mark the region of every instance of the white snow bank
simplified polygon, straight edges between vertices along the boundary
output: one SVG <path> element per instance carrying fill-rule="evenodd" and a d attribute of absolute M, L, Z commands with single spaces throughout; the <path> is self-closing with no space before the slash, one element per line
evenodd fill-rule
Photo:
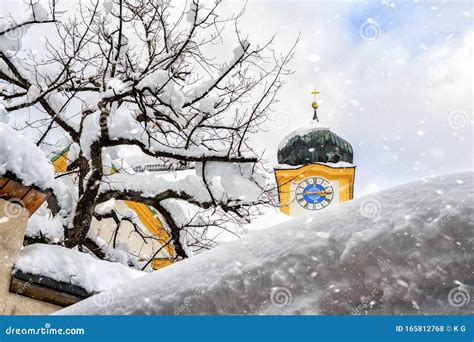
<path fill-rule="evenodd" d="M 29 237 L 38 238 L 42 236 L 51 241 L 60 242 L 64 240 L 64 231 L 62 219 L 60 215 L 56 215 L 54 218 L 50 219 L 48 217 L 40 215 L 36 211 L 36 213 L 32 215 L 28 221 L 26 230 L 25 235 Z"/>
<path fill-rule="evenodd" d="M 0 123 L 0 175 L 10 172 L 14 174 L 17 178 L 21 180 L 24 185 L 34 185 L 40 188 L 45 189 L 52 188 L 54 181 L 54 171 L 52 166 L 48 161 L 42 150 L 26 138 L 3 123 Z"/>
<path fill-rule="evenodd" d="M 57 281 L 68 283 L 78 286 L 90 293 L 96 293 L 110 289 L 117 285 L 142 276 L 147 273 L 130 268 L 118 263 L 113 263 L 97 259 L 88 254 L 76 251 L 59 246 L 40 244 L 35 244 L 25 247 L 22 251 L 20 256 L 14 267 L 14 271 L 19 270 L 26 273 L 48 277 Z"/>
<path fill-rule="evenodd" d="M 88 299 L 57 313 L 62 314 L 296 314 L 443 314 L 472 312 L 472 303 L 457 307 L 450 305 L 448 295 L 452 289 L 464 284 L 466 289 L 472 288 L 474 281 L 472 245 L 474 220 L 473 202 L 474 172 L 439 177 L 408 184 L 367 196 L 314 214 L 289 221 L 274 227 L 251 234 L 245 237 L 112 289 L 110 305 L 98 307 L 93 299 Z"/>

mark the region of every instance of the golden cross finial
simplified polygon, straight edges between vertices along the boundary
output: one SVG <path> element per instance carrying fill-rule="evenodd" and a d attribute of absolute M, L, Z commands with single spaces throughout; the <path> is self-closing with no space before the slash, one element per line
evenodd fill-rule
<path fill-rule="evenodd" d="M 311 93 L 313 96 L 314 94 L 314 99 L 312 103 L 312 108 L 316 110 L 319 106 L 317 102 L 317 96 L 320 92 L 315 88 Z"/>

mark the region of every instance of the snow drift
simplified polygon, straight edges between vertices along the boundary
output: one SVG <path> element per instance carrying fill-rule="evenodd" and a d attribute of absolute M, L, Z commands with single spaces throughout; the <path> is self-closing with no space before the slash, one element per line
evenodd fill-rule
<path fill-rule="evenodd" d="M 149 315 L 196 314 L 451 314 L 465 314 L 473 309 L 469 296 L 474 284 L 472 244 L 474 221 L 473 203 L 474 173 L 469 172 L 428 179 L 396 187 L 266 229 L 151 274 L 113 288 L 107 294 L 109 299 L 105 305 L 98 305 L 93 297 L 58 312 L 58 314 L 145 314 Z M 463 298 L 460 304 L 458 294 L 454 298 L 453 289 L 462 290 Z"/>
<path fill-rule="evenodd" d="M 145 275 L 146 273 L 128 267 L 121 264 L 96 259 L 90 255 L 56 245 L 34 244 L 26 247 L 22 250 L 19 258 L 13 268 L 13 274 L 20 270 L 24 273 L 48 277 L 59 282 L 75 285 L 80 287 L 89 293 L 96 293 L 101 292 L 125 282 Z"/>
<path fill-rule="evenodd" d="M 31 142 L 25 137 L 5 124 L 0 123 L 0 175 L 10 172 L 22 181 L 23 185 L 34 185 L 40 188 L 45 189 L 52 188 L 54 181 L 54 172 L 53 167 L 49 163 L 41 149 Z"/>

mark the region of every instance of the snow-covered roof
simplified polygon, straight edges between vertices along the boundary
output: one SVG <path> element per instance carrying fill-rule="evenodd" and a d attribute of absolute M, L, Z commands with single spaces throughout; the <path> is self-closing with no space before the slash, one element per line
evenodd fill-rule
<path fill-rule="evenodd" d="M 98 306 L 93 297 L 58 312 L 58 314 L 320 314 L 398 314 L 402 313 L 449 314 L 467 314 L 472 306 L 456 307 L 447 304 L 450 290 L 463 284 L 472 284 L 472 269 L 473 259 L 470 242 L 473 236 L 472 189 L 474 185 L 474 172 L 469 172 L 422 180 L 360 198 L 320 212 L 291 220 L 271 228 L 257 232 L 151 274 L 112 289 L 113 304 Z"/>
<path fill-rule="evenodd" d="M 303 127 L 291 133 L 284 138 L 280 144 L 278 150 L 278 162 L 281 164 L 300 165 L 302 164 L 306 165 L 319 162 L 328 163 L 336 163 L 340 161 L 344 161 L 349 163 L 353 163 L 353 149 L 349 142 L 339 136 L 315 120 L 314 120 Z"/>
<path fill-rule="evenodd" d="M 59 282 L 69 283 L 73 285 L 81 287 L 89 293 L 98 293 L 102 291 L 107 290 L 117 285 L 145 275 L 146 273 L 128 267 L 118 263 L 114 263 L 97 259 L 88 254 L 76 251 L 56 245 L 36 244 L 25 247 L 21 252 L 21 254 L 14 266 L 14 271 L 19 270 L 25 273 L 48 277 Z"/>
<path fill-rule="evenodd" d="M 316 131 L 326 131 L 331 129 L 328 126 L 322 125 L 317 121 L 316 120 L 312 120 L 307 124 L 306 125 L 291 132 L 284 137 L 280 143 L 277 150 L 281 150 L 293 137 L 298 136 L 303 136 L 311 132 Z"/>
<path fill-rule="evenodd" d="M 54 181 L 54 171 L 52 166 L 48 161 L 42 150 L 26 138 L 16 131 L 7 126 L 6 124 L 0 123 L 0 176 L 10 172 L 25 185 L 29 186 L 33 185 L 43 189 L 49 189 L 53 187 Z"/>
<path fill-rule="evenodd" d="M 327 166 L 333 168 L 346 168 L 355 167 L 355 165 L 351 163 L 340 161 L 341 162 L 333 163 L 321 163 L 323 162 L 313 163 L 314 164 L 318 164 Z M 304 165 L 294 165 L 282 164 L 278 164 L 274 166 L 274 169 L 296 169 L 306 166 Z"/>

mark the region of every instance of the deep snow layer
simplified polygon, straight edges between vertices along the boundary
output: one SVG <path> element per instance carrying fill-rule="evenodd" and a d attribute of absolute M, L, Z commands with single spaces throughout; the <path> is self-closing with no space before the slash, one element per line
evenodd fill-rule
<path fill-rule="evenodd" d="M 0 176 L 10 171 L 26 185 L 34 185 L 44 189 L 52 188 L 54 180 L 54 171 L 52 166 L 48 161 L 42 150 L 18 132 L 12 129 L 5 124 L 0 123 Z"/>
<path fill-rule="evenodd" d="M 18 260 L 13 267 L 14 271 L 20 270 L 26 273 L 45 276 L 60 282 L 69 283 L 81 287 L 89 293 L 95 293 L 105 291 L 120 284 L 145 275 L 146 273 L 128 267 L 118 263 L 113 263 L 97 259 L 88 254 L 80 252 L 59 246 L 42 244 L 35 244 L 26 247 L 22 250 Z"/>
<path fill-rule="evenodd" d="M 474 225 L 473 199 L 474 172 L 437 177 L 404 185 L 368 196 L 260 231 L 154 273 L 115 287 L 107 293 L 108 301 L 104 306 L 92 297 L 57 313 L 62 314 L 316 314 L 465 314 L 473 310 L 472 302 L 464 300 L 459 307 L 459 297 L 454 298 L 452 289 L 462 285 L 466 297 L 474 284 L 472 244 Z"/>

